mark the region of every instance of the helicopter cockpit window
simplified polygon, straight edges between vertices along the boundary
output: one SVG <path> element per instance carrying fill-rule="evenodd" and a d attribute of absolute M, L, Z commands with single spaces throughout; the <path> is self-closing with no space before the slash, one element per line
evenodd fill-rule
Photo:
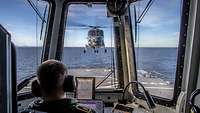
<path fill-rule="evenodd" d="M 30 2 L 22 0 L 2 0 L 0 4 L 0 13 L 1 15 L 0 22 L 11 34 L 11 38 L 12 42 L 16 45 L 17 61 L 17 82 L 18 86 L 22 82 L 21 86 L 26 86 L 22 81 L 36 75 L 36 70 L 38 65 L 40 64 L 41 58 L 42 49 L 46 25 L 47 21 L 47 17 L 49 8 L 49 3 L 44 1 L 32 0 L 30 0 Z M 30 86 L 27 86 L 21 90 L 17 93 L 29 92 L 30 90 Z M 34 11 L 33 7 L 37 10 L 38 14 L 36 14 L 35 9 Z M 30 4 L 32 4 L 32 8 L 31 6 Z"/>
<path fill-rule="evenodd" d="M 106 5 L 94 4 L 90 5 L 78 4 L 72 4 L 68 6 L 68 11 L 66 25 L 65 37 L 64 42 L 63 62 L 67 65 L 68 69 L 68 73 L 75 76 L 86 77 L 95 77 L 96 84 L 96 88 L 109 88 L 113 89 L 117 88 L 117 76 L 115 72 L 115 46 L 113 36 L 112 22 L 112 18 L 107 17 L 107 12 Z"/>
<path fill-rule="evenodd" d="M 149 92 L 153 95 L 160 97 L 169 99 L 173 99 L 175 82 L 177 65 L 178 48 L 179 42 L 180 25 L 181 15 L 181 7 L 182 0 L 144 0 L 146 1 L 141 1 L 134 3 L 130 4 L 131 17 L 133 29 L 135 50 L 136 62 L 137 76 L 137 80 L 142 83 Z"/>

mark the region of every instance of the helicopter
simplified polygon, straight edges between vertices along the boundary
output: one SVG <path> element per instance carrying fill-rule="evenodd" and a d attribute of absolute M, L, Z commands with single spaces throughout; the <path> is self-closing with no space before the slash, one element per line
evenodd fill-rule
<path fill-rule="evenodd" d="M 98 28 L 102 28 L 99 26 L 89 26 L 93 28 L 88 31 L 88 35 L 87 40 L 88 38 L 88 45 L 87 43 L 86 47 L 96 48 L 105 47 L 104 40 L 104 34 L 103 30 L 102 30 Z"/>
<path fill-rule="evenodd" d="M 107 51 L 105 47 L 104 36 L 104 31 L 101 29 L 106 28 L 108 28 L 108 26 L 91 25 L 89 25 L 77 23 L 74 25 L 72 26 L 74 27 L 78 27 L 80 29 L 89 29 L 87 35 L 86 40 L 87 38 L 87 44 L 85 44 L 84 54 L 85 52 L 86 54 L 86 49 L 89 48 L 93 48 L 95 53 L 98 53 L 98 49 L 101 48 L 105 48 L 104 52 L 106 53 Z M 73 23 L 75 23 L 74 21 Z"/>

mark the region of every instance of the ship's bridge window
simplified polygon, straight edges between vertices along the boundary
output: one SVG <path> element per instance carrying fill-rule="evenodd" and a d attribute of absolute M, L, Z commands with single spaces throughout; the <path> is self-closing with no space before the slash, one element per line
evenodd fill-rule
<path fill-rule="evenodd" d="M 142 83 L 149 92 L 153 95 L 164 98 L 169 99 L 173 99 L 174 91 L 175 86 L 175 82 L 177 67 L 178 50 L 179 40 L 181 13 L 181 7 L 182 0 L 145 0 L 130 4 L 130 8 L 131 18 L 133 28 L 132 31 L 134 36 L 134 40 L 136 65 L 137 75 L 137 80 Z M 150 3 L 148 8 L 148 3 Z M 150 2 L 149 1 L 154 1 Z"/>
<path fill-rule="evenodd" d="M 96 89 L 109 88 L 117 88 L 117 76 L 115 72 L 115 46 L 113 36 L 112 22 L 112 18 L 107 17 L 107 12 L 106 5 L 93 4 L 90 6 L 83 4 L 72 4 L 68 6 L 68 10 L 66 24 L 66 29 L 65 34 L 63 55 L 62 59 L 68 68 L 68 73 L 75 76 L 86 77 L 95 77 L 96 85 Z"/>
<path fill-rule="evenodd" d="M 12 42 L 16 45 L 17 63 L 17 82 L 18 84 L 22 83 L 22 81 L 32 76 L 35 76 L 37 68 L 40 63 L 41 59 L 42 48 L 44 37 L 43 39 L 46 26 L 49 4 L 48 2 L 42 1 L 30 0 L 30 1 L 35 7 L 38 11 L 45 22 L 43 23 L 41 19 L 27 1 L 21 0 L 2 0 L 0 4 L 0 13 L 1 15 L 0 22 L 10 33 Z M 19 93 L 31 91 L 29 86 L 19 92 Z M 25 86 L 25 84 L 23 85 L 21 86 Z"/>

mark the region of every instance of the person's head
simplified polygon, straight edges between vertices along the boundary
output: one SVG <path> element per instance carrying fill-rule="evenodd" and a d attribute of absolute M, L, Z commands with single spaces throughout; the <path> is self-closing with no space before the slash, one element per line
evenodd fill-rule
<path fill-rule="evenodd" d="M 67 74 L 67 69 L 65 65 L 59 61 L 55 60 L 48 60 L 44 62 L 38 67 L 37 74 L 38 79 L 41 89 L 42 96 L 47 100 L 54 100 L 62 98 L 65 96 L 64 87 L 64 81 Z"/>

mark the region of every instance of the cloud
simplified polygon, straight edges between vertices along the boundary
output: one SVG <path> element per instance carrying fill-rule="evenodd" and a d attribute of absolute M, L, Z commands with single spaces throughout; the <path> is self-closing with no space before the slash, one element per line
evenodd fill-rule
<path fill-rule="evenodd" d="M 11 39 L 16 46 L 28 46 L 32 47 L 33 46 L 42 46 L 43 42 L 42 40 L 41 42 L 38 38 L 37 40 L 34 34 L 33 35 L 27 34 L 26 33 L 22 34 L 14 32 L 12 32 L 12 34 L 10 35 L 12 35 Z"/>
<path fill-rule="evenodd" d="M 105 25 L 109 23 L 110 23 L 111 19 L 107 18 L 107 13 L 106 6 L 104 5 L 93 5 L 93 7 L 89 7 L 85 5 L 76 4 L 74 5 L 70 5 L 69 8 L 68 16 L 67 21 L 69 25 L 71 25 L 75 24 L 79 22 L 79 24 L 94 25 Z"/>
<path fill-rule="evenodd" d="M 180 8 L 181 6 L 179 2 L 181 1 L 179 0 L 155 0 L 150 8 L 144 17 L 141 23 L 140 24 L 141 27 L 152 28 L 162 28 L 168 26 L 173 26 L 177 24 L 179 24 L 180 20 Z M 140 3 L 139 1 L 136 5 L 137 14 L 140 15 L 144 8 L 147 3 L 148 2 L 142 1 Z M 133 8 L 132 9 L 133 11 Z"/>
<path fill-rule="evenodd" d="M 43 43 L 43 41 L 40 41 L 39 38 L 39 33 L 38 35 L 38 39 L 36 39 L 36 33 L 35 29 L 36 30 L 35 26 L 24 25 L 20 23 L 18 24 L 20 25 L 11 23 L 5 23 L 7 24 L 3 24 L 3 25 L 8 31 L 11 35 L 11 39 L 13 43 L 17 46 L 41 46 Z"/>
<path fill-rule="evenodd" d="M 177 46 L 180 21 L 180 11 L 178 10 L 180 7 L 180 3 L 179 5 L 180 0 L 155 0 L 155 2 L 149 11 L 140 25 L 140 38 L 142 42 L 143 40 L 142 46 L 168 46 L 172 47 Z M 37 45 L 36 36 L 36 28 L 35 13 L 27 3 L 22 0 L 8 0 L 3 2 L 5 3 L 0 4 L 0 12 L 3 16 L 0 18 L 0 22 L 7 28 L 12 35 L 12 39 L 17 46 L 33 46 Z M 68 24 L 73 24 L 73 22 L 85 24 L 92 25 L 101 25 L 112 26 L 112 18 L 107 18 L 107 11 L 105 5 L 93 5 L 92 9 L 84 5 L 79 5 L 70 5 L 68 16 Z M 69 29 L 67 25 L 67 30 L 66 35 L 67 39 L 65 39 L 65 45 L 80 45 L 84 46 L 87 41 L 86 39 L 87 35 L 87 30 Z M 111 41 L 110 39 L 112 31 L 108 28 L 109 29 L 104 29 L 105 41 L 106 45 L 110 45 Z M 38 2 L 38 6 L 42 14 L 46 3 L 44 2 Z M 10 4 L 9 8 L 5 6 L 1 4 Z M 144 8 L 145 4 L 144 6 L 141 2 L 141 8 Z M 38 26 L 38 33 L 40 33 L 40 29 Z M 39 45 L 42 45 L 42 41 L 40 41 Z M 38 25 L 40 26 L 40 22 Z M 147 2 L 143 3 L 146 4 Z"/>
<path fill-rule="evenodd" d="M 179 32 L 174 32 L 172 33 L 164 33 L 166 34 L 160 33 L 147 33 L 141 34 L 141 35 L 135 45 L 137 48 L 139 43 L 139 47 L 178 47 L 179 39 Z"/>
<path fill-rule="evenodd" d="M 180 3 L 179 5 L 180 0 L 155 0 L 155 1 L 145 16 L 142 21 L 139 25 L 139 46 L 144 47 L 177 47 L 178 45 L 179 40 L 180 22 Z M 144 5 L 138 4 L 136 4 L 137 12 L 138 13 L 140 8 L 140 11 L 143 7 L 144 9 Z M 132 17 L 133 19 L 133 15 L 132 13 Z M 137 43 L 136 46 L 138 43 L 137 41 Z"/>
<path fill-rule="evenodd" d="M 69 16 L 76 17 L 91 17 L 98 16 L 102 16 L 104 17 L 106 13 L 106 6 L 104 5 L 94 5 L 91 7 L 89 7 L 86 5 L 77 4 L 73 5 L 73 4 L 69 6 L 69 12 L 68 10 Z"/>

